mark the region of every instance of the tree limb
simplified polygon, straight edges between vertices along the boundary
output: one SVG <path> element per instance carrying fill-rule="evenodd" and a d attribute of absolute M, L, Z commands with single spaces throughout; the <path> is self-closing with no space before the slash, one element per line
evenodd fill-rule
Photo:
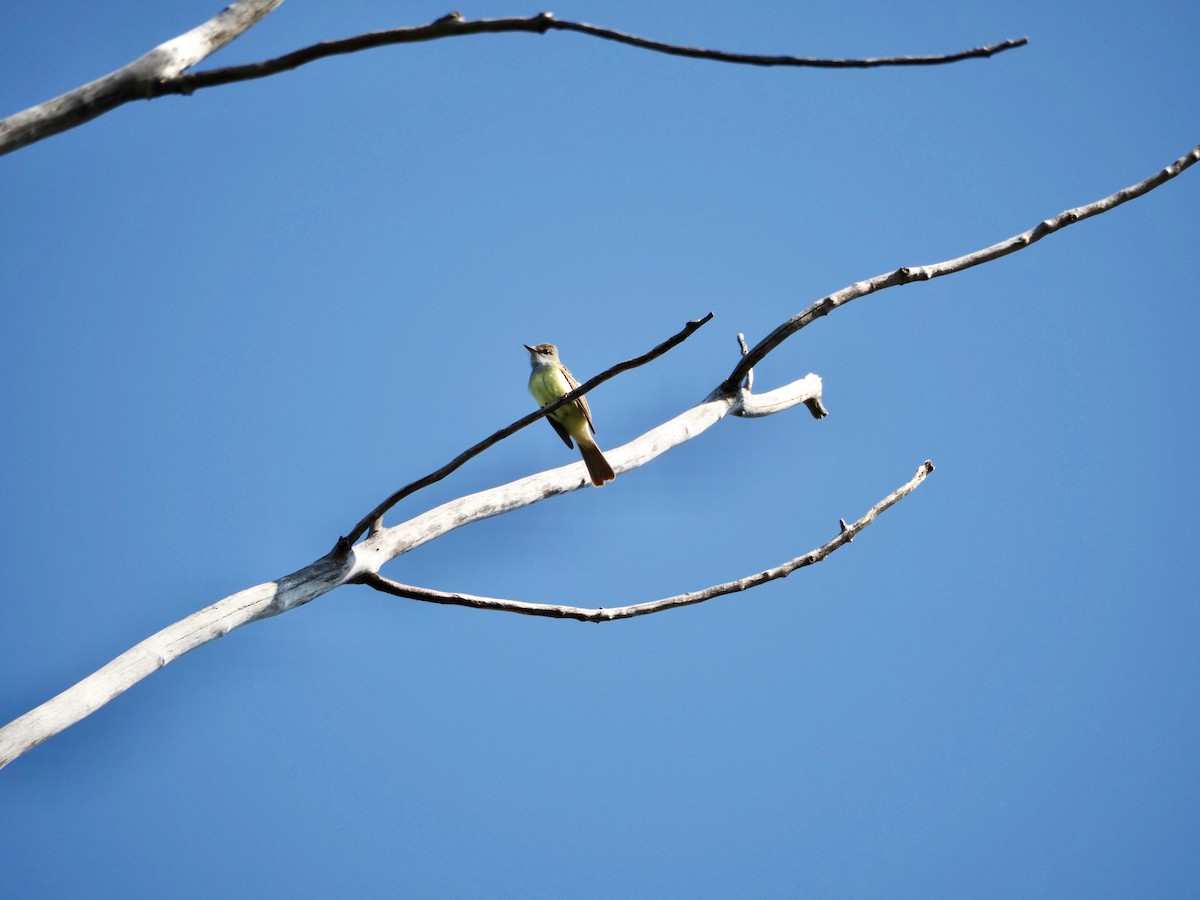
<path fill-rule="evenodd" d="M 973 58 L 984 58 L 1028 43 L 1026 36 L 945 55 L 879 57 L 852 59 L 827 59 L 793 56 L 743 54 L 671 44 L 589 24 L 557 19 L 549 12 L 527 17 L 467 20 L 457 11 L 425 25 L 384 30 L 315 44 L 268 60 L 198 72 L 184 73 L 275 10 L 284 0 L 236 0 L 219 15 L 110 74 L 53 99 L 0 120 L 0 155 L 76 126 L 134 100 L 191 93 L 199 89 L 271 76 L 320 59 L 380 47 L 476 34 L 517 33 L 544 34 L 548 31 L 569 31 L 669 55 L 747 65 L 834 68 L 862 68 L 945 64 Z"/>
<path fill-rule="evenodd" d="M 344 554 L 332 553 L 291 575 L 237 592 L 163 629 L 139 643 L 98 670 L 0 729 L 0 769 L 37 745 L 83 719 L 140 681 L 186 653 L 225 635 L 237 628 L 305 603 L 343 583 L 348 561 Z"/>
<path fill-rule="evenodd" d="M 786 576 L 796 570 L 822 561 L 841 546 L 848 543 L 880 514 L 917 488 L 935 467 L 927 460 L 917 471 L 913 478 L 873 506 L 859 519 L 850 525 L 840 520 L 841 532 L 821 546 L 773 568 L 733 581 L 653 601 L 620 607 L 582 608 L 573 606 L 540 604 L 446 592 L 401 584 L 374 572 L 360 574 L 357 581 L 389 594 L 404 598 L 447 605 L 452 605 L 587 622 L 603 622 L 636 617 L 703 602 L 716 597 L 743 591 Z"/>
<path fill-rule="evenodd" d="M 425 25 L 389 29 L 316 44 L 267 60 L 195 73 L 183 77 L 170 87 L 170 92 L 188 93 L 196 89 L 264 77 L 297 68 L 320 59 L 390 45 L 424 42 L 438 39 L 480 34 L 523 33 L 543 35 L 550 31 L 569 31 L 669 55 L 744 65 L 831 68 L 863 68 L 945 64 L 973 58 L 983 58 L 1027 44 L 1027 37 L 1006 40 L 985 46 L 943 55 L 877 57 L 869 58 L 819 58 L 788 55 L 744 54 L 672 44 L 586 23 L 557 19 L 549 11 L 527 17 L 469 20 L 456 12 Z"/>
<path fill-rule="evenodd" d="M 174 84 L 182 73 L 235 39 L 279 6 L 284 0 L 236 0 L 215 17 L 183 34 L 160 45 L 141 57 L 112 73 L 43 103 L 0 120 L 0 156 L 42 139 L 82 124 L 133 100 L 153 98 L 167 92 L 163 86 Z"/>
<path fill-rule="evenodd" d="M 745 378 L 748 372 L 772 350 L 807 325 L 855 299 L 888 288 L 952 274 L 1018 251 L 1068 226 L 1100 214 L 1141 196 L 1175 177 L 1200 160 L 1200 145 L 1146 179 L 1089 204 L 1068 210 L 1004 241 L 950 260 L 925 266 L 900 268 L 851 285 L 817 301 L 779 326 L 741 358 L 720 388 L 732 392 Z"/>

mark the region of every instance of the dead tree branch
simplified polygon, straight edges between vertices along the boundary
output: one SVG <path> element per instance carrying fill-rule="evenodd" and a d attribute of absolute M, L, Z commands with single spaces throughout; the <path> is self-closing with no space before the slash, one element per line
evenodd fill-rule
<path fill-rule="evenodd" d="M 186 72 L 271 13 L 284 0 L 236 0 L 219 15 L 110 74 L 43 103 L 0 120 L 0 156 L 54 134 L 78 126 L 131 101 L 171 95 L 187 95 L 204 88 L 267 77 L 329 57 L 381 47 L 478 34 L 521 33 L 543 35 L 550 31 L 568 31 L 669 55 L 747 65 L 831 68 L 861 68 L 947 64 L 973 58 L 984 58 L 1028 43 L 1026 36 L 949 54 L 842 59 L 733 53 L 666 43 L 586 23 L 560 20 L 547 12 L 528 17 L 466 20 L 457 11 L 425 25 L 389 29 L 315 44 L 268 60 L 198 72 Z"/>
<path fill-rule="evenodd" d="M 569 464 L 454 500 L 397 525 L 373 531 L 362 541 L 344 549 L 353 557 L 348 581 L 358 581 L 367 575 L 378 572 L 385 563 L 459 527 L 517 509 L 556 495 L 573 491 L 591 484 L 582 461 Z M 671 449 L 696 437 L 731 413 L 736 415 L 744 403 L 753 403 L 745 391 L 727 394 L 718 389 L 696 405 L 626 444 L 605 450 L 605 456 L 617 473 L 626 472 L 642 466 Z M 772 394 L 780 410 L 820 397 L 822 386 L 819 376 L 811 374 Z M 784 389 L 790 391 L 790 402 L 779 396 Z"/>
<path fill-rule="evenodd" d="M 179 36 L 162 44 L 125 66 L 105 76 L 43 103 L 0 120 L 0 156 L 55 134 L 80 125 L 133 100 L 148 99 L 167 93 L 163 88 L 176 82 L 185 70 L 197 64 L 239 36 L 279 6 L 284 0 L 236 0 L 214 18 Z"/>
<path fill-rule="evenodd" d="M 583 486 L 587 481 L 581 461 L 451 501 L 399 525 L 377 530 L 355 545 L 341 538 L 330 554 L 291 575 L 238 592 L 156 633 L 96 672 L 0 729 L 0 767 L 91 713 L 151 673 L 189 651 L 246 624 L 300 606 L 343 584 L 370 580 L 384 563 L 453 529 Z M 920 270 L 906 269 L 847 287 L 787 321 L 742 358 L 729 377 L 699 404 L 627 444 L 605 454 L 618 472 L 629 470 L 694 437 L 729 414 L 765 408 L 739 386 L 749 370 L 791 334 L 853 298 L 898 283 L 923 280 L 958 271 L 1004 256 L 1076 221 L 1099 214 L 1149 192 L 1200 160 L 1199 146 L 1150 178 L 1094 203 L 1067 212 L 1005 242 Z M 783 408 L 820 399 L 820 379 L 812 375 L 787 387 L 788 397 L 769 391 L 770 405 Z M 850 540 L 859 528 L 859 522 L 843 528 L 844 540 Z"/>
<path fill-rule="evenodd" d="M 1176 176 L 1200 160 L 1199 145 L 1174 162 L 1145 179 L 1089 204 L 1064 211 L 1026 231 L 990 246 L 947 261 L 924 266 L 903 267 L 848 286 L 817 301 L 780 325 L 741 358 L 721 387 L 724 391 L 733 391 L 759 361 L 788 338 L 809 324 L 851 301 L 884 289 L 952 274 L 999 258 L 1023 249 L 1068 226 L 1108 211 L 1124 203 L 1142 196 Z"/>
<path fill-rule="evenodd" d="M 883 512 L 913 491 L 935 468 L 929 460 L 921 465 L 912 479 L 875 504 L 860 518 L 851 525 L 840 522 L 841 532 L 821 546 L 770 569 L 733 581 L 653 601 L 618 607 L 584 608 L 565 605 L 540 604 L 439 591 L 401 584 L 376 573 L 367 573 L 359 577 L 359 581 L 380 591 L 400 597 L 433 603 L 509 612 L 527 615 L 592 622 L 604 622 L 641 616 L 703 602 L 720 596 L 743 591 L 786 576 L 796 570 L 822 561 L 840 547 L 849 542 Z"/>
<path fill-rule="evenodd" d="M 463 525 L 494 516 L 590 484 L 581 461 L 448 502 L 406 522 L 373 532 L 355 546 L 342 537 L 329 554 L 295 573 L 233 594 L 147 638 L 96 672 L 0 729 L 0 769 L 33 747 L 78 722 L 144 678 L 193 649 L 221 637 L 242 626 L 296 608 L 344 584 L 362 581 L 386 562 Z M 741 404 L 741 396 L 715 393 L 701 403 L 626 445 L 605 453 L 618 472 L 640 466 L 677 445 L 697 436 Z M 811 376 L 796 383 L 795 404 L 819 395 L 821 379 Z"/>
<path fill-rule="evenodd" d="M 452 13 L 426 25 L 390 29 L 316 44 L 264 61 L 195 73 L 183 77 L 171 86 L 171 92 L 186 93 L 201 88 L 264 77 L 293 69 L 320 59 L 385 46 L 480 34 L 521 33 L 543 35 L 550 31 L 574 32 L 655 52 L 695 59 L 768 67 L 861 68 L 946 64 L 973 58 L 983 58 L 1027 44 L 1027 37 L 1006 40 L 985 46 L 943 55 L 903 56 L 864 58 L 825 58 L 737 53 L 680 45 L 654 40 L 591 24 L 557 19 L 548 11 L 533 16 L 475 20 L 467 20 L 458 13 Z"/>

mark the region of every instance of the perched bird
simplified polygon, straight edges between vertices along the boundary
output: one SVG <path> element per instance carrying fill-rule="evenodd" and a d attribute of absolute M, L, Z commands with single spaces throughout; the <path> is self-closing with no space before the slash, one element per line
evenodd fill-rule
<path fill-rule="evenodd" d="M 581 396 L 547 416 L 547 420 L 568 447 L 572 447 L 572 437 L 578 446 L 593 483 L 597 487 L 615 479 L 615 473 L 592 437 L 594 428 L 586 397 Z M 532 370 L 528 385 L 530 392 L 538 404 L 543 407 L 554 402 L 580 385 L 559 359 L 557 349 L 553 344 L 542 343 L 535 346 L 524 345 L 529 352 Z"/>

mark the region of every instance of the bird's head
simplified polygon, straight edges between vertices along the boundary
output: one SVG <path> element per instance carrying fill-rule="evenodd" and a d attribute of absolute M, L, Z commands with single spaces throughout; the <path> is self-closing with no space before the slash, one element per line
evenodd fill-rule
<path fill-rule="evenodd" d="M 555 345 L 548 343 L 541 343 L 533 346 L 524 345 L 530 354 L 531 365 L 536 366 L 558 362 L 558 354 Z"/>

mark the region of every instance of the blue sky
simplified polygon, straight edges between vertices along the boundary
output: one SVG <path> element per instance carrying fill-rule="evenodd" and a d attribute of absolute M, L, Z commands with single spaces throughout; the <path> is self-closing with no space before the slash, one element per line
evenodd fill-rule
<path fill-rule="evenodd" d="M 348 587 L 193 652 L 0 772 L 0 887 L 13 896 L 930 896 L 1174 897 L 1200 884 L 1200 608 L 1197 603 L 1196 215 L 1200 174 L 1192 170 L 1145 197 L 989 266 L 856 301 L 788 341 L 756 373 L 760 390 L 817 371 L 831 416 L 815 423 L 803 409 L 757 421 L 731 420 L 602 490 L 586 490 L 460 530 L 384 568 L 402 582 L 517 599 L 611 607 L 742 577 L 816 547 L 931 460 L 939 467 L 924 486 L 825 563 L 749 593 L 604 627 L 422 605 Z M 0 405 L 4 420 L 0 722 L 15 718 L 168 624 L 230 593 L 308 564 L 384 496 L 531 409 L 523 344 L 552 340 L 581 379 L 648 348 L 710 309 L 716 318 L 679 349 L 591 394 L 601 447 L 623 443 L 701 399 L 736 362 L 738 331 L 755 340 L 821 295 L 892 268 L 954 258 L 1146 177 L 1197 144 L 1197 4 L 849 2 L 839 4 L 562 2 L 554 13 L 668 40 L 749 51 L 841 56 L 942 53 L 1028 34 L 1028 48 L 947 67 L 859 72 L 755 69 L 668 58 L 573 35 L 478 37 L 371 51 L 265 80 L 133 105 L 0 159 L 4 260 Z M 15 112 L 109 71 L 219 11 L 202 2 L 17 3 L 0 13 L 0 115 Z M 203 67 L 255 60 L 323 39 L 438 18 L 446 5 L 290 2 Z M 400 507 L 388 520 L 573 459 L 539 423 Z M 489 1 L 462 8 L 469 17 L 532 14 L 537 9 Z"/>

